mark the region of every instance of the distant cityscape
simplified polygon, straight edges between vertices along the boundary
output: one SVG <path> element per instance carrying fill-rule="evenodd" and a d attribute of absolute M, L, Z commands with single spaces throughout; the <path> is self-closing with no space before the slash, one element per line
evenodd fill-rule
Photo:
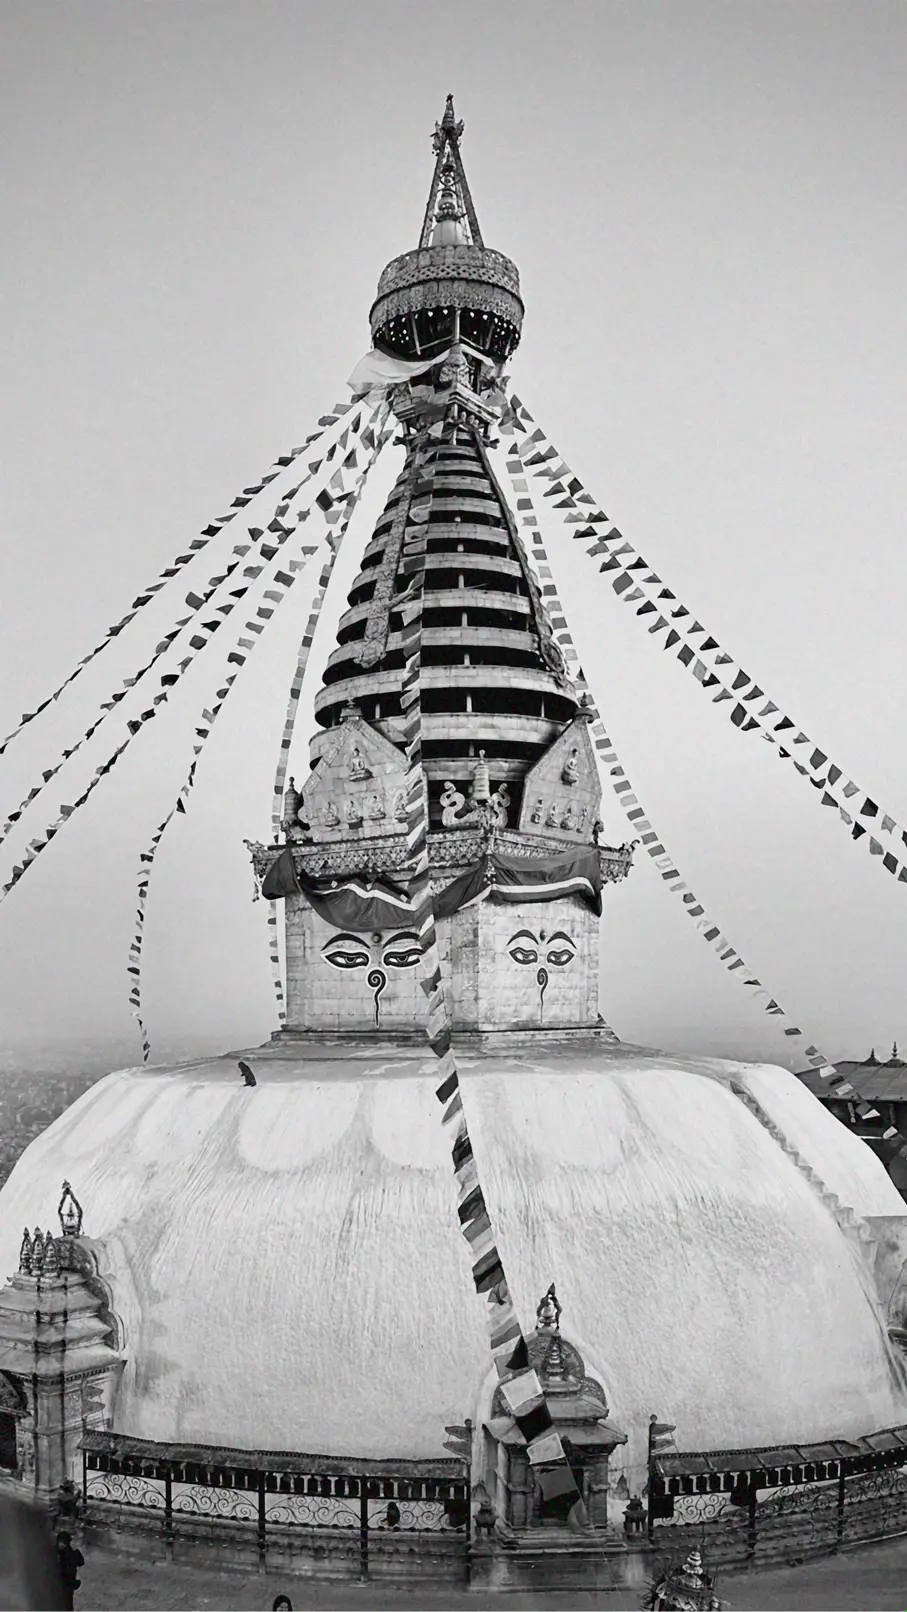
<path fill-rule="evenodd" d="M 27 1053 L 9 1049 L 0 1050 L 0 1188 L 5 1183 L 24 1149 L 79 1097 L 112 1070 L 133 1067 L 137 1061 L 135 1043 L 106 1041 L 102 1044 L 49 1042 L 46 1046 L 28 1048 Z M 184 1041 L 154 1049 L 160 1061 L 178 1062 L 218 1051 L 216 1036 L 189 1045 Z"/>
<path fill-rule="evenodd" d="M 62 1074 L 30 1071 L 0 1074 L 0 1187 L 5 1183 L 21 1153 L 43 1131 L 69 1106 L 103 1075 L 99 1073 Z"/>

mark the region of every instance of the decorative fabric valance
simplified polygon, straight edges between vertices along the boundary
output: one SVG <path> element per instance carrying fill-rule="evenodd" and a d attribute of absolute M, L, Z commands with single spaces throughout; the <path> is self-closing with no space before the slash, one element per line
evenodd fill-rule
<path fill-rule="evenodd" d="M 499 851 L 493 851 L 469 866 L 434 898 L 435 918 L 447 918 L 466 907 L 486 899 L 515 902 L 544 902 L 577 894 L 597 915 L 601 915 L 601 865 L 596 847 L 574 849 L 546 858 L 522 858 Z M 334 927 L 351 930 L 403 928 L 413 923 L 415 912 L 405 886 L 384 878 L 315 879 L 296 872 L 290 847 L 286 847 L 264 876 L 261 894 L 270 901 L 301 893 L 317 914 Z"/>

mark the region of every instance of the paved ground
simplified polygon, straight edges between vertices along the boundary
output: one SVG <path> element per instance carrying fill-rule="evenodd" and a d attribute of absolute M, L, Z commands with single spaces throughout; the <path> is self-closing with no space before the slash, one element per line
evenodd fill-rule
<path fill-rule="evenodd" d="M 267 1612 L 277 1594 L 288 1594 L 295 1612 L 355 1612 L 381 1608 L 383 1612 L 440 1612 L 444 1609 L 504 1612 L 520 1609 L 600 1608 L 602 1612 L 623 1612 L 640 1607 L 643 1593 L 637 1590 L 596 1594 L 502 1595 L 490 1597 L 477 1592 L 432 1590 L 420 1587 L 408 1591 L 353 1585 L 315 1585 L 304 1579 L 285 1576 L 230 1573 L 193 1568 L 181 1564 L 146 1566 L 89 1546 L 76 1603 L 77 1612 L 188 1612 L 216 1609 L 220 1612 Z M 726 1574 L 719 1583 L 719 1593 L 735 1612 L 896 1612 L 907 1612 L 907 1539 L 852 1552 L 800 1567 L 761 1572 Z"/>

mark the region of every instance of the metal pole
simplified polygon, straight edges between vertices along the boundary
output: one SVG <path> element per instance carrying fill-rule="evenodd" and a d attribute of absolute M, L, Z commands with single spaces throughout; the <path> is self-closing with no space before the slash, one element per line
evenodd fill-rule
<path fill-rule="evenodd" d="M 164 1524 L 165 1540 L 168 1557 L 172 1557 L 174 1537 L 173 1524 L 172 1483 L 172 1469 L 168 1463 L 165 1470 L 164 1481 L 165 1486 L 164 1493 Z"/>
<path fill-rule="evenodd" d="M 369 1577 L 369 1523 L 368 1500 L 369 1480 L 367 1476 L 363 1475 L 360 1480 L 360 1502 L 359 1525 L 360 1560 L 360 1581 L 365 1582 Z"/>
<path fill-rule="evenodd" d="M 751 1474 L 748 1498 L 747 1554 L 748 1564 L 752 1564 L 755 1554 L 757 1538 L 756 1518 L 757 1514 L 757 1500 L 758 1490 L 756 1480 L 756 1474 Z"/>
<path fill-rule="evenodd" d="M 472 1442 L 473 1422 L 467 1417 L 465 1423 L 468 1439 L 468 1452 L 464 1460 L 464 1469 L 466 1485 L 466 1505 L 465 1528 L 466 1549 L 465 1556 L 465 1581 L 468 1587 L 471 1583 L 472 1551 L 472 1529 L 471 1506 L 472 1495 L 471 1472 Z"/>
<path fill-rule="evenodd" d="M 837 1501 L 837 1510 L 836 1529 L 835 1552 L 840 1549 L 844 1535 L 846 1491 L 846 1482 L 844 1461 L 842 1460 L 839 1466 Z"/>
<path fill-rule="evenodd" d="M 259 1561 L 260 1569 L 264 1569 L 266 1562 L 266 1541 L 265 1472 L 260 1472 L 258 1478 L 258 1525 L 257 1534 Z"/>
<path fill-rule="evenodd" d="M 648 1428 L 647 1473 L 646 1495 L 647 1513 L 647 1536 L 649 1544 L 653 1544 L 654 1528 L 654 1520 L 652 1500 L 653 1464 L 653 1418 L 650 1417 Z"/>
<path fill-rule="evenodd" d="M 82 1485 L 83 1515 L 87 1504 L 87 1452 L 83 1448 L 82 1455 Z"/>

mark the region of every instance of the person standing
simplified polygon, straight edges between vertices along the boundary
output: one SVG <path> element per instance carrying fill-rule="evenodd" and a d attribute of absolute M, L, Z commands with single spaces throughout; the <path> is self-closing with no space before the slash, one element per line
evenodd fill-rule
<path fill-rule="evenodd" d="M 84 1557 L 79 1549 L 73 1547 L 70 1532 L 63 1530 L 57 1536 L 57 1550 L 60 1573 L 64 1589 L 67 1612 L 73 1612 L 75 1591 L 79 1588 L 81 1582 L 78 1576 L 78 1569 L 84 1565 Z"/>

